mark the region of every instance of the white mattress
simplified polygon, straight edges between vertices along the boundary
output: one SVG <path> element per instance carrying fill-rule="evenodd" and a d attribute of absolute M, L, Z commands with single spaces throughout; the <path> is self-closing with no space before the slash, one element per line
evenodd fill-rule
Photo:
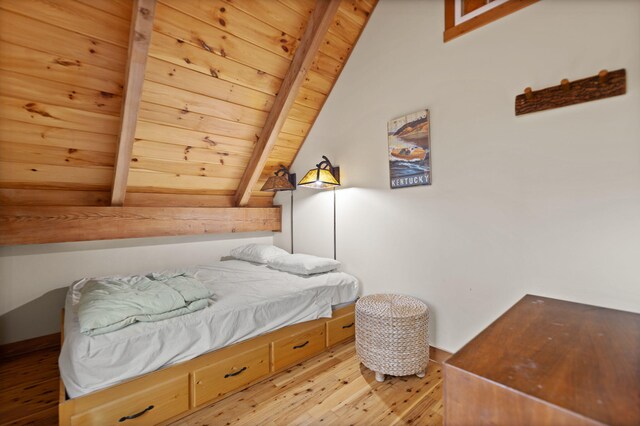
<path fill-rule="evenodd" d="M 87 280 L 80 280 L 72 285 L 66 299 L 64 340 L 59 361 L 60 371 L 69 397 L 73 398 L 176 363 L 188 360 L 207 352 L 292 324 L 331 316 L 332 306 L 356 300 L 359 287 L 357 279 L 345 273 L 335 272 L 304 277 L 274 270 L 265 266 L 237 260 L 229 260 L 208 266 L 180 269 L 193 274 L 214 290 L 215 295 L 207 308 L 194 313 L 153 323 L 138 323 L 114 332 L 92 337 L 81 334 L 75 306 L 79 289 Z"/>

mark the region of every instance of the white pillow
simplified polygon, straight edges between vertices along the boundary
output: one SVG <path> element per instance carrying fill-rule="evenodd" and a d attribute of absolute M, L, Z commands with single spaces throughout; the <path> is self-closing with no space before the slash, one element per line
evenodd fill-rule
<path fill-rule="evenodd" d="M 253 243 L 234 248 L 231 250 L 230 255 L 234 258 L 247 261 L 266 264 L 270 259 L 284 255 L 288 255 L 288 252 L 272 245 L 258 244 Z"/>
<path fill-rule="evenodd" d="M 334 270 L 341 265 L 339 261 L 327 258 L 323 258 L 311 255 L 303 254 L 288 254 L 276 257 L 268 261 L 268 266 L 281 271 L 302 275 L 308 275 L 328 272 Z"/>

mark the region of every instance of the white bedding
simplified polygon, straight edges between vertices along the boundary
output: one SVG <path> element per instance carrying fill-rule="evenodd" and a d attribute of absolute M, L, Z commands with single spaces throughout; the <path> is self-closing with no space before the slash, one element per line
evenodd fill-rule
<path fill-rule="evenodd" d="M 188 360 L 207 352 L 292 324 L 331 316 L 331 306 L 356 300 L 359 285 L 356 278 L 345 273 L 335 272 L 304 277 L 274 270 L 267 267 L 237 260 L 229 260 L 211 265 L 169 271 L 190 273 L 214 290 L 214 299 L 207 308 L 194 313 L 154 323 L 138 323 L 114 332 L 95 336 L 81 334 L 75 306 L 79 289 L 87 280 L 80 280 L 70 288 L 65 305 L 64 342 L 59 360 L 60 371 L 69 397 L 73 398 L 176 363 Z"/>

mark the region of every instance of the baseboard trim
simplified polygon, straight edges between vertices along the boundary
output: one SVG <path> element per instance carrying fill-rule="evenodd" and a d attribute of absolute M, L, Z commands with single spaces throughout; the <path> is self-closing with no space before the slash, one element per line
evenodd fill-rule
<path fill-rule="evenodd" d="M 441 364 L 447 360 L 452 354 L 446 351 L 433 346 L 430 346 L 429 351 L 429 358 L 433 361 Z"/>
<path fill-rule="evenodd" d="M 59 348 L 61 337 L 60 332 L 16 342 L 0 345 L 0 360 L 3 360 L 12 357 L 25 354 L 39 350 L 54 348 Z"/>

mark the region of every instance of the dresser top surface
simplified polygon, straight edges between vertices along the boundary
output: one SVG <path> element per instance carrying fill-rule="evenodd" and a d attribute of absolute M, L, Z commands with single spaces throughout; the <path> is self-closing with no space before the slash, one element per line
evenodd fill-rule
<path fill-rule="evenodd" d="M 640 314 L 627 312 L 536 296 L 528 294 L 449 359 L 446 364 L 530 396 L 604 423 L 623 424 L 640 424 Z"/>

